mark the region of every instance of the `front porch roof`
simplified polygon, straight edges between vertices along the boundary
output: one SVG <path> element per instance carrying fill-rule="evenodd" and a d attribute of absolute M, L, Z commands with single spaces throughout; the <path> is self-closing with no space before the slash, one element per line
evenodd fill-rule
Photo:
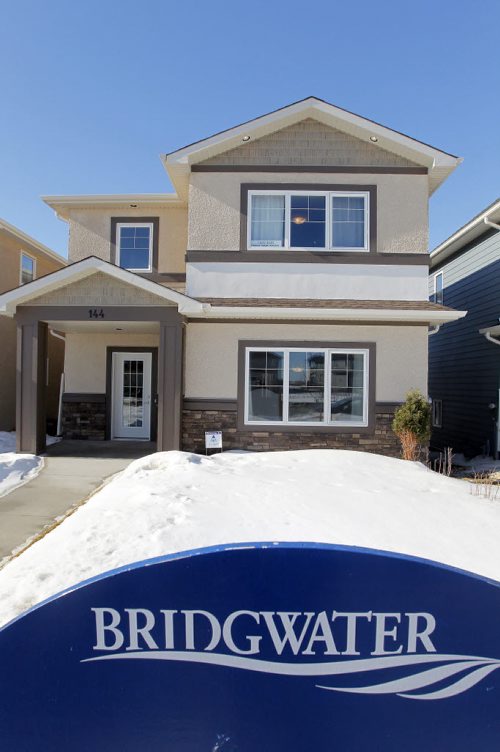
<path fill-rule="evenodd" d="M 281 299 L 267 298 L 263 299 L 199 298 L 206 305 L 201 313 L 188 314 L 190 320 L 231 319 L 274 319 L 352 321 L 360 321 L 374 323 L 380 322 L 419 323 L 439 325 L 463 318 L 467 312 L 457 310 L 425 300 L 407 301 L 384 300 L 310 299 Z"/>
<path fill-rule="evenodd" d="M 203 312 L 204 304 L 196 300 L 156 282 L 146 279 L 97 257 L 91 256 L 87 258 L 64 267 L 52 273 L 0 295 L 0 314 L 12 317 L 16 312 L 17 306 L 28 304 L 42 295 L 51 292 L 97 273 L 101 273 L 138 289 L 149 293 L 168 303 L 176 305 L 180 314 L 199 314 Z"/>

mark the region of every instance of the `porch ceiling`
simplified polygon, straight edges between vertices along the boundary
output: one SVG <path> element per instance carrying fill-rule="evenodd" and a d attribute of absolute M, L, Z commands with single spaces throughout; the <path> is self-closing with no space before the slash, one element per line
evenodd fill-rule
<path fill-rule="evenodd" d="M 69 333 L 76 333 L 80 332 L 84 333 L 103 334 L 107 333 L 132 334 L 159 334 L 160 326 L 159 322 L 149 321 L 69 321 L 50 320 L 46 322 L 50 328 L 58 332 Z"/>

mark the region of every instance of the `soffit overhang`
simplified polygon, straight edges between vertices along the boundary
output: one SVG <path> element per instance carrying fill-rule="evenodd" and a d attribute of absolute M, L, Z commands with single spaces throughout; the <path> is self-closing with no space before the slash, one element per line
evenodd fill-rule
<path fill-rule="evenodd" d="M 493 203 L 460 228 L 430 253 L 430 263 L 431 269 L 441 264 L 458 252 L 464 247 L 492 229 L 489 225 L 485 223 L 485 219 L 496 223 L 500 223 L 500 199 L 496 199 Z"/>

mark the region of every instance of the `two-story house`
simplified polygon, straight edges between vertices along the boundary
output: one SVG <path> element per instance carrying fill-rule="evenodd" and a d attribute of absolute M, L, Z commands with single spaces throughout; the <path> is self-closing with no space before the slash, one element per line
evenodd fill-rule
<path fill-rule="evenodd" d="M 318 447 L 355 448 L 396 455 L 399 451 L 390 427 L 393 413 L 411 387 L 427 391 L 427 340 L 429 327 L 456 320 L 464 314 L 428 301 L 428 199 L 460 162 L 458 158 L 357 115 L 311 97 L 163 156 L 164 166 L 176 190 L 173 194 L 133 195 L 51 196 L 44 199 L 69 226 L 69 267 L 0 298 L 2 312 L 17 319 L 21 363 L 18 423 L 20 451 L 39 451 L 43 446 L 43 388 L 40 375 L 47 326 L 64 331 L 66 339 L 63 433 L 69 438 L 155 439 L 159 449 L 203 450 L 205 430 L 222 430 L 224 447 L 259 450 Z"/>
<path fill-rule="evenodd" d="M 449 306 L 467 309 L 468 313 L 464 319 L 440 330 L 429 340 L 429 391 L 433 406 L 433 428 L 431 443 L 436 449 L 450 448 L 471 458 L 481 454 L 497 457 L 500 450 L 500 330 L 500 200 L 497 199 L 432 251 L 430 270 L 430 298 L 435 302 Z"/>
<path fill-rule="evenodd" d="M 0 292 L 8 291 L 29 283 L 63 267 L 66 260 L 35 239 L 0 217 Z M 0 431 L 11 431 L 15 429 L 16 413 L 16 356 L 17 330 L 15 321 L 11 318 L 0 317 Z M 57 424 L 61 376 L 64 358 L 64 343 L 59 334 L 55 332 L 49 336 L 47 343 L 47 356 L 45 376 L 46 386 L 46 412 L 50 430 L 55 432 Z"/>

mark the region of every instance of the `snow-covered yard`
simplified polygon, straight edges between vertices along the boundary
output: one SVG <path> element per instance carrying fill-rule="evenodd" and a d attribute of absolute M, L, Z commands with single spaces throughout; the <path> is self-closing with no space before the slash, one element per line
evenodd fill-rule
<path fill-rule="evenodd" d="M 347 544 L 389 550 L 429 558 L 500 580 L 500 503 L 471 495 L 468 483 L 433 473 L 421 464 L 357 452 L 333 450 L 312 450 L 280 453 L 226 453 L 206 457 L 180 452 L 157 453 L 136 461 L 50 533 L 0 570 L 0 623 L 4 623 L 36 603 L 84 579 L 125 564 L 163 554 L 223 543 L 259 541 L 308 541 Z"/>

